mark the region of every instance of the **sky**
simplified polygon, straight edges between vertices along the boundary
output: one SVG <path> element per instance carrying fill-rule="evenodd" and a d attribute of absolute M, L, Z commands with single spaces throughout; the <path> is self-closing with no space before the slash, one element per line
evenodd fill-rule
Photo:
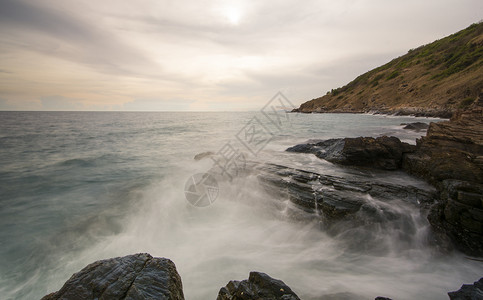
<path fill-rule="evenodd" d="M 296 106 L 308 100 L 322 96 L 329 90 L 345 85 L 359 75 L 405 53 L 409 50 L 456 32 L 483 18 L 483 0 L 341 0 L 337 1 L 313 0 L 224 0 L 142 0 L 130 1 L 108 0 L 0 0 L 0 110 L 51 110 L 180 111 L 233 111 L 261 109 L 279 90 Z"/>

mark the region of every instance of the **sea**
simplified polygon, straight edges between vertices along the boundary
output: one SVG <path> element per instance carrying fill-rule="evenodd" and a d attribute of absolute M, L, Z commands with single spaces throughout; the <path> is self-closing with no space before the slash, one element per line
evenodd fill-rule
<path fill-rule="evenodd" d="M 459 253 L 441 254 L 427 241 L 430 225 L 416 206 L 397 207 L 412 218 L 404 228 L 388 227 L 371 233 L 374 238 L 359 241 L 356 249 L 341 236 L 327 233 L 315 219 L 293 220 L 283 206 L 294 206 L 280 200 L 258 184 L 256 171 L 222 174 L 216 178 L 216 194 L 212 194 L 209 205 L 198 206 L 187 200 L 187 184 L 195 174 L 203 174 L 216 167 L 217 161 L 212 157 L 240 155 L 246 160 L 263 164 L 270 163 L 343 177 L 356 170 L 335 165 L 309 154 L 284 152 L 286 148 L 311 139 L 391 135 L 413 144 L 424 132 L 406 131 L 400 123 L 417 122 L 436 122 L 440 119 L 362 114 L 305 114 L 255 111 L 251 112 L 0 112 L 0 299 L 38 299 L 61 288 L 71 275 L 97 260 L 139 253 L 168 258 L 174 262 L 181 277 L 186 299 L 216 299 L 218 291 L 231 280 L 247 279 L 250 271 L 260 271 L 282 280 L 303 299 L 374 299 L 377 295 L 398 299 L 447 299 L 447 292 L 457 290 L 464 283 L 472 283 L 482 277 L 483 265 Z M 369 175 L 376 180 L 431 189 L 425 182 L 398 171 L 374 171 Z M 197 160 L 193 157 L 204 152 L 216 153 Z"/>

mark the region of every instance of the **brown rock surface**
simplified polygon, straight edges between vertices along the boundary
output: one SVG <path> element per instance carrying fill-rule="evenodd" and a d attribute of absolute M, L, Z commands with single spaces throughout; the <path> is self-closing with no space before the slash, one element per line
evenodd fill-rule
<path fill-rule="evenodd" d="M 470 255 L 483 256 L 483 107 L 475 107 L 471 110 L 457 113 L 449 122 L 431 123 L 426 137 L 422 137 L 417 143 L 417 152 L 404 154 L 403 167 L 406 171 L 424 178 L 439 188 L 441 195 L 441 201 L 433 207 L 428 218 L 434 229 L 440 233 L 448 236 L 454 243 L 457 248 Z"/>

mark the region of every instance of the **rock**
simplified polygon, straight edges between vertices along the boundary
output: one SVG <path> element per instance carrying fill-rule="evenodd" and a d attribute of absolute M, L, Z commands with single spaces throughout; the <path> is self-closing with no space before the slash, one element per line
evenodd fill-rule
<path fill-rule="evenodd" d="M 309 213 L 319 219 L 329 234 L 339 234 L 348 229 L 363 226 L 378 226 L 383 225 L 388 228 L 394 226 L 402 228 L 408 224 L 414 224 L 411 216 L 407 215 L 406 211 L 400 209 L 399 205 L 390 205 L 394 202 L 402 202 L 409 206 L 426 209 L 433 204 L 437 195 L 436 190 L 429 187 L 425 190 L 413 186 L 382 183 L 378 180 L 362 175 L 342 177 L 320 174 L 273 164 L 263 164 L 258 167 L 258 179 L 263 186 L 281 202 L 288 200 L 293 203 L 305 213 Z M 413 228 L 405 228 L 406 231 L 401 231 L 401 235 L 410 235 Z M 344 222 L 344 226 L 338 226 L 340 222 Z M 297 215 L 293 215 L 297 218 L 304 218 Z"/>
<path fill-rule="evenodd" d="M 435 123 L 431 123 L 426 136 L 418 139 L 416 151 L 403 154 L 403 169 L 409 173 L 423 178 L 437 187 L 441 194 L 441 202 L 432 207 L 428 217 L 431 224 L 436 233 L 445 239 L 444 234 L 451 240 L 456 248 L 469 255 L 478 256 L 483 256 L 483 184 L 483 139 L 483 108 L 476 107 L 471 110 L 457 113 L 450 121 Z"/>
<path fill-rule="evenodd" d="M 479 300 L 483 299 L 483 278 L 481 278 L 476 283 L 475 281 L 473 285 L 467 284 L 469 285 L 462 285 L 462 286 L 458 291 L 450 292 L 448 294 L 450 299 L 453 300 Z"/>
<path fill-rule="evenodd" d="M 217 300 L 275 300 L 279 299 L 286 300 L 301 300 L 283 281 L 272 278 L 265 273 L 257 272 L 250 272 L 248 280 L 238 281 L 229 281 L 227 285 L 221 288 L 218 295 Z"/>
<path fill-rule="evenodd" d="M 444 180 L 440 186 L 441 194 L 441 201 L 436 205 L 432 207 L 428 219 L 434 230 L 440 235 L 445 234 L 453 241 L 455 247 L 469 255 L 478 256 L 483 256 L 483 184 L 471 183 L 465 181 L 453 180 Z"/>
<path fill-rule="evenodd" d="M 483 166 L 479 158 L 483 156 L 483 107 L 470 111 L 457 113 L 450 121 L 431 123 L 426 136 L 417 140 L 417 150 L 411 153 L 406 153 L 403 159 L 403 167 L 406 171 L 424 178 L 436 185 L 440 182 L 446 179 L 454 179 L 475 182 L 483 182 Z"/>
<path fill-rule="evenodd" d="M 285 151 L 292 152 L 313 153 L 318 157 L 337 164 L 375 168 L 387 170 L 395 170 L 401 167 L 402 163 L 403 154 L 414 152 L 416 147 L 402 142 L 397 138 L 384 136 L 379 138 L 366 137 L 335 139 L 331 139 L 314 143 L 309 143 L 297 145 L 289 148 Z"/>
<path fill-rule="evenodd" d="M 379 297 L 381 296 L 377 297 L 376 296 L 375 300 L 393 300 L 391 298 L 383 297 Z"/>
<path fill-rule="evenodd" d="M 216 153 L 209 151 L 205 152 L 199 153 L 194 156 L 194 160 L 198 161 L 207 157 L 213 156 Z"/>
<path fill-rule="evenodd" d="M 155 258 L 148 254 L 143 253 L 97 261 L 87 266 L 69 279 L 59 291 L 50 294 L 42 298 L 42 300 L 73 299 L 166 299 L 180 300 L 184 299 L 181 279 L 176 269 L 175 265 L 171 260 L 164 258 Z"/>
<path fill-rule="evenodd" d="M 410 124 L 403 123 L 400 125 L 406 125 L 406 126 L 402 128 L 405 129 L 417 131 L 425 130 L 429 128 L 429 126 L 427 123 L 419 122 L 416 122 L 412 123 L 408 123 Z"/>

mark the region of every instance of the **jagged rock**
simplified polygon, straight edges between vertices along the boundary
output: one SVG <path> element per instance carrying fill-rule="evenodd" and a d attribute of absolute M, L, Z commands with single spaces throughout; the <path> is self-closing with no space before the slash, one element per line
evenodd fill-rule
<path fill-rule="evenodd" d="M 393 300 L 391 298 L 383 297 L 376 297 L 375 300 Z"/>
<path fill-rule="evenodd" d="M 483 108 L 477 107 L 469 111 L 458 113 L 448 122 L 431 123 L 426 136 L 417 140 L 417 150 L 412 153 L 406 153 L 403 158 L 403 167 L 407 172 L 422 177 L 437 187 L 441 194 L 441 202 L 432 207 L 428 218 L 435 231 L 440 235 L 445 234 L 454 243 L 456 248 L 470 255 L 483 256 L 483 184 L 483 116 Z"/>
<path fill-rule="evenodd" d="M 357 176 L 353 178 L 345 178 L 329 175 L 320 174 L 273 164 L 265 164 L 258 167 L 258 177 L 261 184 L 265 186 L 269 193 L 275 194 L 280 201 L 289 200 L 303 210 L 317 213 L 328 228 L 338 221 L 350 221 L 350 226 L 355 227 L 369 223 L 378 223 L 392 221 L 408 217 L 403 214 L 399 213 L 389 205 L 378 206 L 376 200 L 387 203 L 394 201 L 403 201 L 415 206 L 427 208 L 434 202 L 437 194 L 434 189 L 425 190 L 412 186 L 384 183 L 362 176 Z"/>
<path fill-rule="evenodd" d="M 428 217 L 428 219 L 436 232 L 440 235 L 446 234 L 453 242 L 456 248 L 470 255 L 479 256 L 483 256 L 483 184 L 472 183 L 456 180 L 446 180 L 441 183 L 441 201 L 432 207 Z"/>
<path fill-rule="evenodd" d="M 171 260 L 164 258 L 155 258 L 148 254 L 143 253 L 97 261 L 87 266 L 69 279 L 59 291 L 50 294 L 42 298 L 42 300 L 73 299 L 164 299 L 180 300 L 184 299 L 181 279 L 174 264 Z"/>
<path fill-rule="evenodd" d="M 412 153 L 405 154 L 403 160 L 403 168 L 413 174 L 421 176 L 436 185 L 440 182 L 446 179 L 454 179 L 475 182 L 483 182 L 483 165 L 480 159 L 483 155 L 483 108 L 478 108 L 471 111 L 461 112 L 457 114 L 449 121 L 435 123 L 431 123 L 426 136 L 417 140 L 417 149 Z"/>
<path fill-rule="evenodd" d="M 419 122 L 416 122 L 412 123 L 408 123 L 410 124 L 403 123 L 400 125 L 404 125 L 406 126 L 402 128 L 405 129 L 417 131 L 425 130 L 429 128 L 429 126 L 427 123 Z"/>
<path fill-rule="evenodd" d="M 384 136 L 379 138 L 366 137 L 335 139 L 297 145 L 289 148 L 285 151 L 292 152 L 313 153 L 318 157 L 337 164 L 346 165 L 368 167 L 389 170 L 395 170 L 401 167 L 403 154 L 413 152 L 415 147 L 406 143 L 401 142 L 398 138 Z"/>
<path fill-rule="evenodd" d="M 475 281 L 473 285 L 469 284 L 462 285 L 462 286 L 458 291 L 450 292 L 448 294 L 450 299 L 453 300 L 479 300 L 483 299 L 483 278 L 481 278 L 476 283 Z"/>
<path fill-rule="evenodd" d="M 300 298 L 282 281 L 273 278 L 264 273 L 258 272 L 250 272 L 248 280 L 238 281 L 229 281 L 227 285 L 221 288 L 218 295 L 217 300 L 276 300 L 280 299 L 285 300 L 300 300 Z"/>

